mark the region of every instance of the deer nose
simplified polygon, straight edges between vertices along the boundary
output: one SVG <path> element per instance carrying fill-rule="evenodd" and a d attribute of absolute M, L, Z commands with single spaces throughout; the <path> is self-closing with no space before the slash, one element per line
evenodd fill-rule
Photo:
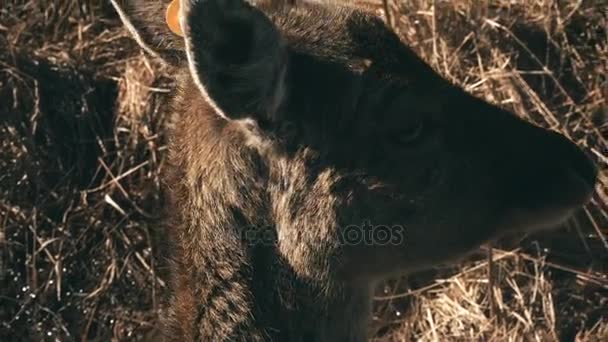
<path fill-rule="evenodd" d="M 506 180 L 501 186 L 507 203 L 523 209 L 536 210 L 547 208 L 553 208 L 561 210 L 569 210 L 577 208 L 587 203 L 592 196 L 597 179 L 598 171 L 592 160 L 574 143 L 560 134 L 520 122 L 512 122 L 514 128 L 519 128 L 517 137 L 504 135 L 502 139 L 502 160 L 495 165 L 499 167 L 498 173 Z"/>
<path fill-rule="evenodd" d="M 565 151 L 564 156 L 564 167 L 571 169 L 572 174 L 577 176 L 591 188 L 594 188 L 598 175 L 598 169 L 593 161 L 573 143 L 564 138 L 559 136 L 562 140 L 566 140 L 563 147 Z"/>
<path fill-rule="evenodd" d="M 528 146 L 530 162 L 529 179 L 535 184 L 529 184 L 531 189 L 535 189 L 539 197 L 544 199 L 545 204 L 552 203 L 569 207 L 577 207 L 586 204 L 592 195 L 597 179 L 598 171 L 593 161 L 574 143 L 562 135 L 552 131 L 547 131 L 536 127 L 534 134 L 537 138 L 538 144 L 536 148 Z"/>
<path fill-rule="evenodd" d="M 568 139 L 556 133 L 552 133 L 561 141 L 561 147 L 556 148 L 556 153 L 562 153 L 562 155 L 557 155 L 558 160 L 561 160 L 562 167 L 564 170 L 565 178 L 564 182 L 570 182 L 570 188 L 572 192 L 572 200 L 576 203 L 581 205 L 586 203 L 592 195 L 598 176 L 598 170 L 594 162 L 581 149 Z"/>

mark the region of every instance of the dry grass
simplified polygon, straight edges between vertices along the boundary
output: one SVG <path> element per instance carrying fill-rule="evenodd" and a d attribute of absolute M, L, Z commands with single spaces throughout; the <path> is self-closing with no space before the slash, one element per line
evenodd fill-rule
<path fill-rule="evenodd" d="M 105 1 L 3 0 L 0 11 L 0 245 L 0 340 L 147 340 L 153 333 L 166 273 L 158 254 L 163 238 L 157 223 L 162 201 L 159 173 L 164 164 L 164 103 L 173 87 L 168 70 L 143 54 L 130 39 Z M 378 341 L 506 340 L 519 341 L 535 340 L 596 341 L 608 340 L 608 132 L 608 13 L 600 1 L 442 1 L 420 0 L 398 1 L 365 0 L 365 7 L 382 13 L 388 7 L 392 26 L 426 60 L 449 79 L 473 93 L 505 107 L 535 123 L 558 130 L 590 150 L 602 171 L 594 201 L 563 229 L 517 241 L 504 241 L 491 253 L 482 252 L 457 267 L 447 267 L 388 282 L 378 293 L 374 326 Z"/>

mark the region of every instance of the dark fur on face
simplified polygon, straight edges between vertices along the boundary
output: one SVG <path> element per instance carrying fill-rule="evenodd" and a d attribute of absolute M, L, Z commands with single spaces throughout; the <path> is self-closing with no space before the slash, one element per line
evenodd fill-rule
<path fill-rule="evenodd" d="M 255 7 L 241 0 L 182 0 L 182 26 L 184 39 L 172 35 L 162 23 L 166 3 L 151 0 L 122 5 L 141 37 L 181 70 L 170 129 L 169 168 L 164 179 L 170 198 L 168 234 L 171 240 L 172 281 L 168 312 L 164 319 L 166 340 L 185 341 L 255 340 L 292 341 L 364 341 L 370 308 L 370 292 L 376 280 L 452 260 L 503 234 L 547 228 L 560 222 L 589 200 L 596 178 L 596 168 L 575 145 L 562 136 L 531 125 L 502 110 L 473 97 L 444 80 L 410 50 L 377 18 L 350 8 L 301 3 L 294 7 L 258 2 Z M 389 233 L 389 242 L 380 240 L 379 229 Z M 372 230 L 372 239 L 362 239 L 363 234 Z"/>

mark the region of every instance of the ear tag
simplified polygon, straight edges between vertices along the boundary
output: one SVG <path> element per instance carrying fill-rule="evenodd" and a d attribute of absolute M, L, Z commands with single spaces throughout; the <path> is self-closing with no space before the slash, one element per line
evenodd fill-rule
<path fill-rule="evenodd" d="M 180 7 L 180 0 L 173 0 L 167 8 L 166 13 L 166 22 L 170 30 L 176 35 L 183 36 L 183 32 L 182 32 L 179 19 Z"/>

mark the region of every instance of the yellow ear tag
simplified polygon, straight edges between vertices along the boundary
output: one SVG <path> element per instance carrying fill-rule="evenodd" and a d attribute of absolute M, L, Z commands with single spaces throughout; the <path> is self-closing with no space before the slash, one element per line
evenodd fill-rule
<path fill-rule="evenodd" d="M 166 13 L 166 22 L 170 30 L 177 35 L 183 36 L 183 32 L 182 32 L 179 20 L 180 6 L 180 0 L 173 0 L 167 8 Z"/>

